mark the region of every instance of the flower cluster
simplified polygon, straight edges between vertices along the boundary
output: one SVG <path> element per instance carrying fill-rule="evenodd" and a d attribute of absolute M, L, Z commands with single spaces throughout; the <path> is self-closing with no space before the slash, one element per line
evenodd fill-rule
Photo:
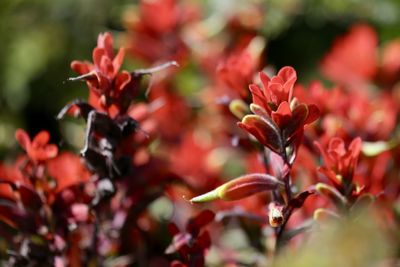
<path fill-rule="evenodd" d="M 15 138 L 24 152 L 0 164 L 0 262 L 12 266 L 174 266 L 279 266 L 280 252 L 289 246 L 294 252 L 305 243 L 303 239 L 327 218 L 344 222 L 360 209 L 367 209 L 386 221 L 378 229 L 385 236 L 397 236 L 400 223 L 397 208 L 400 201 L 399 167 L 397 163 L 400 158 L 399 123 L 400 46 L 398 39 L 381 44 L 375 29 L 365 24 L 351 26 L 348 32 L 336 39 L 311 75 L 322 79 L 305 84 L 306 76 L 302 68 L 287 66 L 278 69 L 269 58 L 271 37 L 263 27 L 270 22 L 260 10 L 270 10 L 260 1 L 251 1 L 227 12 L 203 10 L 201 5 L 175 0 L 144 0 L 125 12 L 123 20 L 127 30 L 119 32 L 116 40 L 110 32 L 99 34 L 91 61 L 73 61 L 70 66 L 79 76 L 68 79 L 75 86 L 88 88 L 88 99 L 75 99 L 61 108 L 57 118 L 62 126 L 68 116 L 81 121 L 84 128 L 78 155 L 67 151 L 69 146 L 52 144 L 53 132 L 41 131 L 31 138 L 29 133 L 19 128 L 15 133 Z M 144 69 L 124 70 L 122 66 L 144 65 Z M 114 39 L 124 46 L 115 51 Z M 400 242 L 394 239 L 391 243 L 398 250 Z"/>
<path fill-rule="evenodd" d="M 254 115 L 246 115 L 238 125 L 256 137 L 259 142 L 278 154 L 284 157 L 295 155 L 297 148 L 295 145 L 292 149 L 294 154 L 288 156 L 286 148 L 292 144 L 298 144 L 301 139 L 303 134 L 304 126 L 313 122 L 319 117 L 319 109 L 314 105 L 308 105 L 301 103 L 295 98 L 293 98 L 293 91 L 297 76 L 295 70 L 290 67 L 283 67 L 278 74 L 270 79 L 265 73 L 261 72 L 260 77 L 263 85 L 262 89 L 255 84 L 250 85 L 250 90 L 252 94 L 253 103 L 249 106 Z"/>

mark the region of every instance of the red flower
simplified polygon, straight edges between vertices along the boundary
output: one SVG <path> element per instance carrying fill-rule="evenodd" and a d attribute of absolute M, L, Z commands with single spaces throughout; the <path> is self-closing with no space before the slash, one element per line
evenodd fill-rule
<path fill-rule="evenodd" d="M 319 171 L 325 175 L 336 187 L 341 188 L 343 184 L 350 184 L 353 180 L 354 171 L 357 164 L 359 155 L 361 150 L 362 141 L 359 137 L 354 139 L 346 149 L 344 142 L 341 138 L 334 137 L 330 141 L 327 149 L 322 148 L 322 147 L 317 141 L 315 144 L 319 150 L 323 158 L 326 167 L 320 167 Z"/>
<path fill-rule="evenodd" d="M 39 162 L 48 160 L 57 156 L 58 150 L 57 146 L 53 144 L 48 144 L 50 137 L 48 131 L 42 131 L 37 134 L 32 141 L 26 132 L 22 129 L 18 129 L 15 134 L 16 139 L 21 146 L 27 153 L 28 157 L 34 162 Z"/>
<path fill-rule="evenodd" d="M 70 80 L 82 79 L 86 80 L 90 90 L 89 103 L 93 106 L 98 109 L 110 108 L 113 103 L 112 102 L 117 98 L 130 82 L 132 78 L 129 72 L 125 71 L 118 73 L 124 58 L 125 53 L 123 48 L 119 49 L 118 53 L 114 57 L 113 48 L 113 40 L 110 33 L 107 32 L 98 36 L 97 46 L 93 51 L 93 64 L 89 62 L 74 61 L 70 64 L 72 69 L 82 76 L 77 77 Z"/>
<path fill-rule="evenodd" d="M 273 108 L 274 111 L 283 102 L 291 103 L 290 102 L 292 99 L 294 85 L 297 79 L 297 75 L 295 70 L 291 67 L 283 67 L 278 73 L 278 74 L 270 79 L 264 72 L 260 72 L 260 78 L 263 85 L 262 89 L 258 86 L 252 83 L 249 87 L 252 94 L 253 99 L 253 103 L 263 107 L 269 114 Z"/>
<path fill-rule="evenodd" d="M 347 34 L 336 39 L 330 52 L 324 58 L 321 65 L 322 71 L 327 77 L 336 82 L 347 85 L 354 86 L 359 85 L 360 82 L 372 80 L 376 74 L 377 70 L 377 53 L 376 55 L 378 40 L 375 32 L 369 25 L 354 25 Z"/>
<path fill-rule="evenodd" d="M 263 88 L 253 84 L 249 86 L 253 99 L 253 103 L 249 107 L 255 115 L 246 115 L 238 125 L 254 136 L 261 143 L 281 155 L 284 153 L 284 148 L 291 143 L 297 143 L 293 141 L 300 139 L 304 126 L 313 122 L 319 117 L 319 109 L 314 105 L 307 105 L 302 103 L 298 103 L 297 99 L 293 97 L 293 89 L 297 76 L 295 70 L 291 67 L 283 67 L 278 74 L 270 79 L 265 73 L 260 73 L 260 77 L 263 84 Z"/>

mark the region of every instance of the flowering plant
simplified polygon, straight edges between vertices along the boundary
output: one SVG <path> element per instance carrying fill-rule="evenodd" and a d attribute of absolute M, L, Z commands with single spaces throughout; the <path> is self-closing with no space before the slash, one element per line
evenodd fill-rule
<path fill-rule="evenodd" d="M 351 263 L 355 266 L 394 266 L 399 263 L 400 191 L 398 159 L 400 155 L 399 118 L 400 47 L 397 39 L 381 43 L 376 29 L 366 24 L 356 23 L 332 42 L 310 73 L 293 59 L 275 62 L 274 27 L 269 9 L 278 10 L 285 16 L 291 16 L 295 7 L 251 1 L 223 12 L 205 8 L 202 3 L 173 0 L 142 0 L 134 7 L 124 7 L 123 22 L 125 30 L 100 33 L 92 53 L 92 62 L 73 60 L 69 67 L 79 76 L 68 78 L 68 85 L 86 89 L 87 96 L 59 106 L 56 118 L 62 130 L 60 143 L 54 130 L 15 129 L 14 138 L 20 147 L 0 164 L 0 266 L 153 266 L 195 267 L 210 266 L 339 266 Z M 321 248 L 337 253 L 332 256 Z"/>

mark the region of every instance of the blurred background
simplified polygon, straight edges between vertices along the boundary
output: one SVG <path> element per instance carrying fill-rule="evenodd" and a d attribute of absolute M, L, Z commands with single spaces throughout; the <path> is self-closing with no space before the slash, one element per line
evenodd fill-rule
<path fill-rule="evenodd" d="M 84 98 L 87 93 L 86 86 L 79 82 L 74 83 L 66 82 L 67 78 L 75 75 L 69 67 L 72 59 L 91 60 L 91 52 L 96 43 L 99 32 L 111 31 L 117 38 L 116 48 L 122 43 L 118 37 L 125 29 L 123 20 L 127 13 L 135 10 L 138 1 L 130 0 L 84 0 L 1 0 L 0 5 L 0 159 L 3 160 L 17 152 L 14 134 L 16 128 L 25 128 L 31 136 L 43 129 L 50 131 L 54 143 L 61 143 L 61 131 L 69 129 L 61 128 L 55 118 L 58 112 L 67 102 L 77 98 Z M 212 16 L 220 17 L 227 16 L 231 10 L 253 2 L 265 4 L 265 20 L 259 34 L 267 38 L 265 62 L 278 68 L 288 64 L 294 66 L 299 73 L 302 82 L 307 82 L 311 79 L 320 78 L 317 67 L 322 56 L 327 52 L 335 37 L 345 32 L 352 23 L 361 21 L 371 24 L 378 32 L 380 43 L 400 36 L 400 0 L 269 0 L 265 1 L 225 0 L 191 1 L 187 0 L 181 2 L 193 2 L 203 6 L 205 18 Z M 131 68 L 141 65 L 130 57 L 128 64 Z"/>

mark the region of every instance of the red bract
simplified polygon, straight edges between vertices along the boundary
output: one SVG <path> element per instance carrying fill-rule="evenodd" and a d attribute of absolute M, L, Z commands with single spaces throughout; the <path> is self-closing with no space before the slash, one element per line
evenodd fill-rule
<path fill-rule="evenodd" d="M 285 102 L 290 103 L 292 99 L 294 85 L 297 79 L 297 75 L 295 70 L 291 67 L 284 67 L 279 71 L 277 75 L 272 77 L 271 79 L 264 73 L 260 71 L 260 78 L 263 86 L 262 89 L 258 86 L 252 83 L 249 87 L 252 94 L 253 99 L 253 103 L 258 105 L 264 108 L 269 113 L 273 110 L 275 110 L 279 107 L 281 103 Z"/>
<path fill-rule="evenodd" d="M 57 156 L 58 150 L 57 146 L 53 144 L 48 144 L 50 137 L 49 133 L 46 131 L 42 131 L 37 134 L 31 142 L 31 140 L 26 132 L 22 129 L 18 129 L 15 134 L 15 137 L 21 146 L 26 152 L 29 158 L 34 162 L 41 162 L 53 158 Z"/>
<path fill-rule="evenodd" d="M 213 221 L 215 214 L 208 210 L 203 211 L 195 217 L 190 219 L 186 226 L 185 232 L 181 232 L 175 224 L 171 223 L 169 226 L 169 232 L 173 235 L 173 239 L 171 245 L 166 249 L 166 253 L 170 253 L 179 252 L 183 260 L 184 264 L 174 261 L 176 262 L 171 263 L 171 266 L 186 266 L 200 267 L 204 266 L 205 262 L 204 263 L 205 252 L 211 244 L 211 239 L 208 231 L 202 231 L 202 228 L 208 224 Z"/>
<path fill-rule="evenodd" d="M 367 25 L 358 24 L 352 27 L 347 34 L 336 39 L 330 52 L 325 57 L 322 62 L 322 71 L 327 77 L 336 82 L 354 87 L 361 85 L 366 81 L 371 81 L 375 76 L 377 72 L 377 56 L 376 52 L 378 41 L 375 31 Z"/>
<path fill-rule="evenodd" d="M 293 141 L 301 139 L 303 129 L 305 125 L 314 122 L 319 116 L 319 109 L 314 105 L 309 105 L 298 103 L 297 99 L 292 97 L 294 85 L 297 78 L 295 70 L 290 67 L 284 67 L 279 71 L 277 76 L 270 78 L 265 73 L 260 73 L 260 77 L 263 84 L 263 89 L 253 84 L 249 86 L 253 97 L 253 104 L 249 107 L 255 115 L 246 115 L 238 125 L 247 131 L 255 137 L 262 144 L 268 147 L 279 154 L 284 153 L 284 148 Z"/>

